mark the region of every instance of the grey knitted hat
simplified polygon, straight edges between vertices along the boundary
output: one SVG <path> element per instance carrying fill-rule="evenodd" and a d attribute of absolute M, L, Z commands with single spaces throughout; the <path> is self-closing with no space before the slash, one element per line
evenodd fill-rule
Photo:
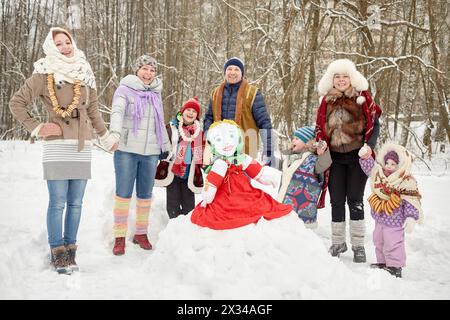
<path fill-rule="evenodd" d="M 157 68 L 157 60 L 149 55 L 145 54 L 141 56 L 134 61 L 131 67 L 135 75 L 139 69 L 143 66 L 145 65 L 149 65 L 155 67 L 156 70 Z"/>

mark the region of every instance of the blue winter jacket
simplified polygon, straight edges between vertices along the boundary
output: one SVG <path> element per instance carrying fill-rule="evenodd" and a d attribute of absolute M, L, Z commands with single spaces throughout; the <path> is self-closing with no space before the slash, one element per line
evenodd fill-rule
<path fill-rule="evenodd" d="M 263 96 L 258 89 L 252 108 L 252 114 L 256 124 L 259 129 L 267 129 L 260 131 L 260 134 L 263 145 L 263 153 L 270 157 L 272 153 L 272 147 L 267 152 L 267 146 L 272 146 L 271 141 L 271 131 L 272 127 L 271 120 L 267 112 Z M 226 119 L 235 120 L 237 94 L 242 81 L 235 84 L 225 83 L 222 101 L 222 113 L 221 115 L 222 119 Z M 203 123 L 204 133 L 208 130 L 213 121 L 212 100 L 210 99 L 208 108 Z M 267 131 L 267 138 L 266 136 Z"/>

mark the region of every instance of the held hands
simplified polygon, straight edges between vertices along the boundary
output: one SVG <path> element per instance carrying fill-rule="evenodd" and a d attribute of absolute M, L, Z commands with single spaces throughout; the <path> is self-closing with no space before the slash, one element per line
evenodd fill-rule
<path fill-rule="evenodd" d="M 117 149 L 120 136 L 119 134 L 114 132 L 110 133 L 108 130 L 103 136 L 99 137 L 101 145 L 107 150 L 111 151 L 115 151 Z"/>
<path fill-rule="evenodd" d="M 61 136 L 62 134 L 62 130 L 60 126 L 54 123 L 49 122 L 44 124 L 43 124 L 41 128 L 38 133 L 38 136 L 44 138 L 50 136 Z"/>
<path fill-rule="evenodd" d="M 365 145 L 359 150 L 358 154 L 360 157 L 361 158 L 365 160 L 369 158 L 370 157 L 372 153 L 372 149 L 367 144 L 363 144 Z"/>
<path fill-rule="evenodd" d="M 316 151 L 319 156 L 323 154 L 327 149 L 328 146 L 327 145 L 326 141 L 320 140 L 317 143 L 317 147 Z"/>
<path fill-rule="evenodd" d="M 112 152 L 116 151 L 118 147 L 118 143 L 115 143 L 110 150 Z"/>
<path fill-rule="evenodd" d="M 404 229 L 407 234 L 412 233 L 412 232 L 414 229 L 416 222 L 412 217 L 407 217 L 404 224 Z"/>

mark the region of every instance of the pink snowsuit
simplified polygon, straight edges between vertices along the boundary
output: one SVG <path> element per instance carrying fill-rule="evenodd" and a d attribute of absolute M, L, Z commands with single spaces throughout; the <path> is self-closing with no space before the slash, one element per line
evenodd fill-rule
<path fill-rule="evenodd" d="M 371 207 L 371 214 L 375 221 L 375 228 L 373 234 L 373 239 L 375 247 L 377 262 L 385 264 L 391 267 L 404 267 L 406 264 L 406 256 L 404 238 L 404 223 L 407 217 L 411 217 L 418 221 L 419 217 L 419 211 L 411 204 L 407 200 L 402 200 L 401 205 L 393 211 L 393 212 L 390 216 L 383 211 L 377 214 Z M 371 170 L 374 167 L 375 161 L 371 156 L 367 159 L 360 159 L 360 165 L 365 174 L 370 177 Z"/>

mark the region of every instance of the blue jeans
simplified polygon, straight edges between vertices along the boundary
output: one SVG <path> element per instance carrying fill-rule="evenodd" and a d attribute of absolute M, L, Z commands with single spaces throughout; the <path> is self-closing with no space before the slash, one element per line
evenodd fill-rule
<path fill-rule="evenodd" d="M 49 204 L 47 214 L 48 241 L 51 248 L 69 244 L 75 244 L 79 225 L 81 217 L 82 202 L 87 182 L 87 180 L 74 179 L 76 180 L 47 180 L 47 184 L 49 193 Z M 67 207 L 64 222 L 64 238 L 63 235 L 63 230 L 62 226 L 63 222 L 63 212 L 67 202 Z"/>
<path fill-rule="evenodd" d="M 136 194 L 139 199 L 150 199 L 152 196 L 152 191 L 154 184 L 156 171 L 159 155 L 143 155 L 116 150 L 114 153 L 114 162 L 116 182 L 116 195 L 123 198 L 131 198 L 133 192 L 135 181 L 136 183 Z"/>

